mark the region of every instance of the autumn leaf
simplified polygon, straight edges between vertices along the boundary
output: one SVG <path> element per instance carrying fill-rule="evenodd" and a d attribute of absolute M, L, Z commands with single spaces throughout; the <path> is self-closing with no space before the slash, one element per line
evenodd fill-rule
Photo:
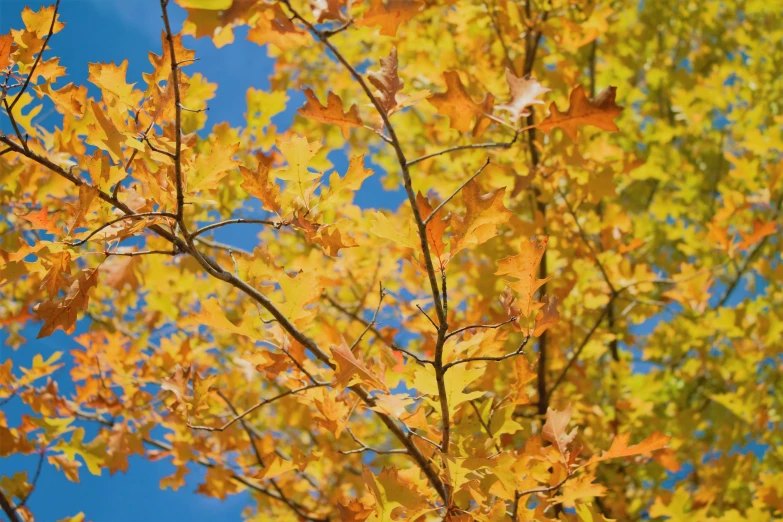
<path fill-rule="evenodd" d="M 450 240 L 450 256 L 452 257 L 461 250 L 473 246 L 480 245 L 497 235 L 497 227 L 507 221 L 512 213 L 504 206 L 505 187 L 486 194 L 480 194 L 479 184 L 474 180 L 466 184 L 462 192 L 463 199 L 466 209 L 465 215 L 452 214 L 451 221 L 451 226 L 454 233 Z"/>
<path fill-rule="evenodd" d="M 506 69 L 506 77 L 511 95 L 511 100 L 505 104 L 497 105 L 494 109 L 508 112 L 511 118 L 512 122 L 517 122 L 520 118 L 528 116 L 531 112 L 526 109 L 531 106 L 545 103 L 537 98 L 551 90 L 544 87 L 535 79 L 528 76 L 521 78 L 516 77 L 510 69 Z"/>
<path fill-rule="evenodd" d="M 70 272 L 71 253 L 66 251 L 53 254 L 48 260 L 50 265 L 44 277 L 41 282 L 41 289 L 45 289 L 50 299 L 54 298 L 58 293 L 60 288 L 64 286 L 68 281 L 67 276 Z"/>
<path fill-rule="evenodd" d="M 322 106 L 311 89 L 305 89 L 304 93 L 307 99 L 307 103 L 303 107 L 298 110 L 301 115 L 319 122 L 338 125 L 341 129 L 344 138 L 348 139 L 351 127 L 361 127 L 364 125 L 359 115 L 357 105 L 352 105 L 348 112 L 343 112 L 343 105 L 342 101 L 338 95 L 330 91 L 328 95 L 326 106 Z"/>
<path fill-rule="evenodd" d="M 380 26 L 380 34 L 386 36 L 396 36 L 399 26 L 414 17 L 419 11 L 423 4 L 414 0 L 389 0 L 387 3 L 382 0 L 371 0 L 371 4 L 369 8 L 360 19 L 356 20 L 355 23 L 358 27 L 369 27 Z"/>
<path fill-rule="evenodd" d="M 615 118 L 619 116 L 623 109 L 615 104 L 616 87 L 608 87 L 591 100 L 586 97 L 583 85 L 579 85 L 571 92 L 569 109 L 565 112 L 560 112 L 555 102 L 550 105 L 550 114 L 535 127 L 550 135 L 554 128 L 560 127 L 572 140 L 576 140 L 580 125 L 591 125 L 607 131 L 617 131 L 618 127 L 614 122 Z"/>
<path fill-rule="evenodd" d="M 381 107 L 387 114 L 391 113 L 397 104 L 397 97 L 404 85 L 398 74 L 398 64 L 397 51 L 396 47 L 393 47 L 388 57 L 380 59 L 381 68 L 377 71 L 373 71 L 368 74 L 368 79 L 378 90 L 376 97 Z"/>
<path fill-rule="evenodd" d="M 389 391 L 385 384 L 368 369 L 364 362 L 360 361 L 356 356 L 349 348 L 343 339 L 340 345 L 332 345 L 331 350 L 332 357 L 337 365 L 333 385 L 343 388 L 348 387 L 358 382 L 363 383 L 369 386 L 373 389 L 381 390 L 388 394 Z"/>
<path fill-rule="evenodd" d="M 541 238 L 521 241 L 520 254 L 504 258 L 498 261 L 498 270 L 495 275 L 508 275 L 517 279 L 514 281 L 507 281 L 508 286 L 519 295 L 514 305 L 520 312 L 522 317 L 528 318 L 531 313 L 543 307 L 545 303 L 539 302 L 534 298 L 537 290 L 553 277 L 551 276 L 542 279 L 538 278 L 539 269 L 548 241 L 548 235 Z"/>
<path fill-rule="evenodd" d="M 593 456 L 590 461 L 592 463 L 618 458 L 631 456 L 648 453 L 664 448 L 672 438 L 657 431 L 650 435 L 641 442 L 635 445 L 628 446 L 631 435 L 630 433 L 619 434 L 614 439 L 609 449 L 601 454 Z"/>
<path fill-rule="evenodd" d="M 61 234 L 62 232 L 60 228 L 56 226 L 56 217 L 60 212 L 55 212 L 50 215 L 47 207 L 43 207 L 37 211 L 32 211 L 26 214 L 19 215 L 19 217 L 29 222 L 33 225 L 33 229 L 38 230 L 43 230 L 50 234 L 57 235 Z"/>
<path fill-rule="evenodd" d="M 492 112 L 495 97 L 488 93 L 483 102 L 477 104 L 468 93 L 462 83 L 457 71 L 448 71 L 443 74 L 447 88 L 446 93 L 432 95 L 427 100 L 437 109 L 438 113 L 448 117 L 450 121 L 450 127 L 461 132 L 471 131 L 471 123 L 475 121 L 472 131 L 473 136 L 481 136 L 486 128 L 490 125 L 491 120 L 486 116 Z"/>
<path fill-rule="evenodd" d="M 539 311 L 535 319 L 535 328 L 532 336 L 539 337 L 547 330 L 558 323 L 560 320 L 560 315 L 557 309 L 558 300 L 556 296 L 545 296 L 541 299 L 544 305 Z"/>
<path fill-rule="evenodd" d="M 571 420 L 572 412 L 570 404 L 565 410 L 559 411 L 549 408 L 546 414 L 546 421 L 543 427 L 542 432 L 544 439 L 552 443 L 565 458 L 568 454 L 569 446 L 573 441 L 577 434 L 578 428 L 573 428 L 570 432 L 566 431 Z"/>
<path fill-rule="evenodd" d="M 63 330 L 67 333 L 71 333 L 75 327 L 79 311 L 86 310 L 89 300 L 89 291 L 97 285 L 98 269 L 86 269 L 73 281 L 64 299 L 43 302 L 35 306 L 33 310 L 37 317 L 44 322 L 36 338 L 48 337 L 58 328 Z"/>
<path fill-rule="evenodd" d="M 11 56 L 13 49 L 13 38 L 11 33 L 7 33 L 9 34 L 0 35 L 0 71 L 4 70 L 7 66 L 11 64 Z"/>
<path fill-rule="evenodd" d="M 239 185 L 251 195 L 259 199 L 262 202 L 264 209 L 280 214 L 282 210 L 280 188 L 270 177 L 269 168 L 260 162 L 258 163 L 257 171 L 253 171 L 241 165 L 240 170 L 243 180 L 243 182 Z"/>

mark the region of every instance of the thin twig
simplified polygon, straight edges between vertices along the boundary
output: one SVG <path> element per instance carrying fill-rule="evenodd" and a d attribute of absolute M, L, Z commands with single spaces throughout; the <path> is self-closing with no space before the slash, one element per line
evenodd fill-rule
<path fill-rule="evenodd" d="M 508 149 L 512 147 L 517 140 L 519 133 L 530 128 L 531 127 L 524 127 L 515 131 L 515 134 L 511 141 L 507 142 L 491 142 L 476 144 L 471 144 L 456 146 L 422 156 L 414 159 L 407 162 L 407 166 L 411 166 L 431 158 L 450 153 L 462 150 L 477 149 Z"/>
<path fill-rule="evenodd" d="M 446 339 L 453 336 L 468 330 L 475 329 L 496 329 L 508 324 L 516 320 L 517 316 L 513 316 L 508 319 L 500 323 L 491 325 L 483 324 L 472 325 L 459 328 L 451 332 L 446 335 Z"/>
<path fill-rule="evenodd" d="M 396 454 L 408 454 L 407 450 L 403 449 L 380 450 L 368 446 L 357 438 L 356 436 L 350 428 L 346 428 L 346 430 L 354 441 L 360 445 L 360 448 L 352 450 L 342 451 L 338 451 L 342 454 L 345 455 L 361 453 L 368 451 L 381 455 Z"/>
<path fill-rule="evenodd" d="M 236 422 L 239 421 L 256 410 L 264 406 L 283 398 L 300 392 L 319 387 L 326 386 L 324 383 L 318 383 L 287 391 L 270 399 L 264 399 L 241 414 L 234 417 L 219 427 L 213 427 L 197 425 L 193 425 L 188 422 L 187 426 L 192 429 L 214 432 L 215 431 L 222 432 Z"/>
<path fill-rule="evenodd" d="M 275 221 L 263 219 L 252 219 L 238 218 L 236 219 L 231 219 L 207 225 L 198 229 L 191 234 L 191 237 L 194 238 L 210 230 L 233 224 L 261 224 L 271 226 L 278 230 L 283 226 L 288 225 L 288 222 L 282 221 Z"/>
<path fill-rule="evenodd" d="M 463 183 L 449 196 L 434 209 L 426 219 L 424 219 L 425 226 L 441 209 L 463 189 L 469 183 L 482 173 L 485 168 L 490 164 L 490 158 L 488 157 L 485 163 L 471 176 Z"/>
<path fill-rule="evenodd" d="M 416 308 L 418 308 L 421 313 L 427 318 L 436 330 L 440 329 L 439 328 L 438 326 L 428 314 L 422 308 L 419 304 L 416 304 Z"/>
<path fill-rule="evenodd" d="M 362 332 L 352 344 L 349 349 L 352 353 L 358 345 L 369 330 L 376 324 L 376 320 L 384 298 L 386 294 L 385 295 L 384 289 L 382 283 L 379 283 L 379 301 L 372 318 L 370 322 L 366 326 Z"/>
<path fill-rule="evenodd" d="M 509 358 L 524 354 L 524 348 L 527 344 L 530 338 L 528 335 L 515 351 L 501 356 L 494 357 L 488 356 L 472 357 L 451 362 L 443 366 L 444 372 L 456 365 L 482 361 L 498 362 Z"/>
<path fill-rule="evenodd" d="M 76 247 L 82 245 L 102 230 L 110 226 L 127 219 L 138 219 L 150 217 L 165 217 L 173 219 L 177 219 L 175 214 L 164 212 L 145 212 L 147 213 L 142 213 L 126 215 L 121 216 L 102 225 L 96 229 L 95 229 L 86 237 L 74 242 L 64 242 L 67 246 Z"/>

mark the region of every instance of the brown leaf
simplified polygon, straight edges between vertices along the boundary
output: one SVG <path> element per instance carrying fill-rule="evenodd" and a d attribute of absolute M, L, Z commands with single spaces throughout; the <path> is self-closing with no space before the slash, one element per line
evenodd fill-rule
<path fill-rule="evenodd" d="M 511 95 L 511 100 L 505 104 L 494 107 L 498 110 L 506 111 L 510 114 L 512 121 L 516 122 L 521 118 L 529 115 L 531 113 L 526 108 L 533 105 L 545 103 L 537 98 L 551 89 L 541 86 L 539 82 L 534 78 L 527 76 L 520 78 L 516 77 L 511 70 L 506 69 L 506 77 Z"/>
<path fill-rule="evenodd" d="M 40 320 L 45 321 L 37 337 L 42 338 L 50 335 L 59 328 L 70 334 L 74 330 L 79 310 L 86 310 L 89 300 L 88 291 L 97 284 L 98 269 L 86 269 L 71 284 L 67 294 L 63 299 L 43 302 L 35 306 L 33 310 Z"/>
<path fill-rule="evenodd" d="M 369 80 L 379 91 L 376 95 L 378 101 L 382 109 L 388 113 L 397 105 L 396 96 L 402 89 L 405 83 L 399 78 L 398 71 L 398 67 L 397 48 L 393 47 L 388 57 L 380 59 L 381 68 L 377 71 L 371 71 L 368 75 Z"/>
<path fill-rule="evenodd" d="M 556 296 L 544 296 L 542 300 L 544 304 L 543 308 L 540 309 L 535 319 L 535 328 L 532 336 L 538 337 L 543 334 L 546 330 L 555 325 L 560 321 L 560 315 L 557 306 L 558 300 Z"/>
<path fill-rule="evenodd" d="M 610 86 L 597 95 L 595 99 L 589 100 L 582 85 L 578 85 L 571 93 L 569 109 L 565 112 L 560 112 L 555 102 L 550 105 L 550 115 L 538 124 L 537 128 L 549 135 L 555 127 L 560 127 L 572 140 L 576 140 L 578 133 L 579 125 L 591 125 L 607 131 L 617 131 L 618 127 L 613 120 L 621 114 L 623 108 L 616 105 L 615 101 L 616 87 Z"/>
<path fill-rule="evenodd" d="M 345 139 L 348 139 L 350 134 L 350 127 L 361 127 L 364 125 L 359 115 L 356 104 L 352 105 L 348 112 L 343 112 L 343 103 L 339 96 L 332 92 L 328 92 L 327 102 L 326 106 L 321 105 L 317 98 L 312 90 L 308 88 L 303 91 L 308 101 L 298 112 L 303 116 L 319 122 L 334 124 L 339 126 Z"/>
<path fill-rule="evenodd" d="M 40 288 L 46 290 L 50 299 L 54 298 L 58 293 L 60 288 L 64 286 L 68 281 L 66 276 L 70 273 L 70 265 L 71 253 L 66 251 L 54 254 L 48 260 L 51 264 L 41 283 Z"/>
<path fill-rule="evenodd" d="M 313 13 L 318 23 L 322 23 L 328 20 L 334 20 L 341 21 L 345 19 L 345 17 L 342 12 L 342 9 L 346 7 L 346 0 L 311 0 L 310 3 Z"/>
<path fill-rule="evenodd" d="M 441 114 L 448 117 L 450 121 L 450 127 L 461 132 L 468 132 L 471 128 L 471 123 L 475 120 L 475 124 L 472 131 L 474 136 L 480 136 L 492 121 L 486 116 L 491 112 L 495 97 L 491 94 L 487 94 L 484 101 L 480 103 L 475 102 L 465 89 L 457 71 L 448 71 L 443 74 L 447 88 L 446 93 L 433 94 L 428 100 L 437 110 Z"/>
<path fill-rule="evenodd" d="M 578 428 L 574 428 L 570 433 L 566 431 L 572 415 L 571 405 L 561 412 L 548 407 L 546 415 L 546 421 L 543 427 L 542 432 L 544 439 L 550 442 L 556 446 L 561 455 L 566 456 L 568 452 L 568 447 L 574 439 L 577 433 Z"/>

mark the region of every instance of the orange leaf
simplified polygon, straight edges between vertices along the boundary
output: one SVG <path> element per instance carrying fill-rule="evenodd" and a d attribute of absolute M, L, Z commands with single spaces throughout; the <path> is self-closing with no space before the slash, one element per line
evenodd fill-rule
<path fill-rule="evenodd" d="M 745 251 L 755 244 L 762 240 L 762 239 L 775 233 L 777 229 L 777 221 L 764 222 L 759 220 L 754 220 L 752 233 L 747 234 L 740 232 L 743 241 L 738 246 L 739 250 Z"/>
<path fill-rule="evenodd" d="M 579 125 L 591 125 L 607 131 L 617 131 L 618 127 L 613 120 L 620 115 L 623 108 L 616 105 L 615 101 L 616 87 L 611 86 L 606 88 L 593 99 L 589 100 L 582 85 L 578 85 L 571 93 L 569 109 L 565 112 L 560 112 L 555 102 L 550 105 L 550 115 L 538 124 L 537 128 L 549 135 L 555 127 L 560 127 L 572 140 L 576 140 Z"/>
<path fill-rule="evenodd" d="M 354 21 L 357 27 L 381 26 L 380 34 L 386 36 L 396 36 L 399 25 L 413 18 L 424 4 L 415 1 L 403 0 L 390 0 L 387 4 L 380 0 L 371 0 L 371 7 L 366 11 L 361 19 Z"/>
<path fill-rule="evenodd" d="M 345 18 L 341 11 L 346 7 L 346 0 L 311 0 L 310 3 L 313 13 L 318 23 L 322 23 L 328 20 L 336 20 L 341 21 L 345 19 Z"/>
<path fill-rule="evenodd" d="M 83 271 L 78 278 L 73 281 L 66 296 L 62 300 L 48 301 L 36 305 L 33 310 L 40 320 L 45 321 L 37 337 L 39 339 L 50 335 L 59 328 L 70 334 L 75 327 L 78 311 L 86 309 L 89 301 L 88 293 L 91 288 L 97 285 L 98 269 L 88 269 Z"/>
<path fill-rule="evenodd" d="M 13 43 L 13 38 L 10 32 L 4 35 L 0 35 L 0 71 L 4 70 L 11 62 L 11 55 Z"/>
<path fill-rule="evenodd" d="M 538 271 L 548 240 L 548 235 L 539 239 L 526 240 L 522 242 L 520 254 L 502 259 L 498 262 L 498 270 L 495 275 L 509 275 L 517 279 L 516 283 L 507 281 L 510 288 L 519 294 L 519 298 L 515 305 L 520 311 L 522 317 L 528 318 L 532 312 L 541 308 L 544 304 L 535 300 L 535 292 L 552 277 L 538 279 Z"/>
<path fill-rule="evenodd" d="M 303 116 L 319 122 L 334 124 L 339 126 L 345 139 L 348 139 L 350 132 L 350 127 L 362 127 L 363 123 L 359 115 L 357 105 L 352 105 L 348 112 L 343 112 L 343 103 L 339 96 L 332 92 L 328 92 L 327 102 L 326 106 L 321 105 L 317 98 L 312 90 L 308 88 L 303 91 L 308 101 L 298 112 Z"/>
<path fill-rule="evenodd" d="M 60 211 L 54 212 L 50 217 L 48 214 L 48 208 L 43 207 L 37 211 L 33 211 L 23 215 L 19 215 L 19 217 L 24 219 L 32 224 L 34 229 L 39 230 L 43 230 L 51 234 L 57 235 L 61 234 L 61 230 L 55 225 L 55 217 Z"/>
<path fill-rule="evenodd" d="M 441 114 L 448 117 L 450 121 L 450 128 L 463 132 L 470 130 L 472 120 L 476 121 L 473 131 L 473 136 L 480 136 L 492 121 L 486 115 L 491 112 L 495 97 L 491 94 L 486 95 L 484 102 L 480 103 L 475 102 L 465 89 L 457 71 L 448 71 L 443 74 L 447 88 L 446 93 L 433 94 L 428 100 L 437 110 Z"/>
<path fill-rule="evenodd" d="M 514 122 L 530 114 L 526 107 L 538 104 L 542 104 L 545 102 L 537 98 L 552 89 L 542 87 L 537 80 L 528 76 L 520 78 L 516 77 L 511 70 L 506 69 L 506 77 L 509 87 L 511 95 L 511 100 L 505 104 L 499 105 L 495 109 L 507 111 Z"/>
<path fill-rule="evenodd" d="M 256 172 L 240 165 L 240 171 L 244 180 L 240 186 L 251 195 L 257 198 L 262 202 L 265 209 L 279 214 L 281 213 L 281 200 L 280 187 L 273 181 L 269 181 L 269 168 L 260 162 Z"/>
<path fill-rule="evenodd" d="M 616 436 L 612 442 L 611 447 L 600 455 L 593 456 L 589 463 L 599 462 L 612 459 L 637 455 L 650 452 L 664 448 L 671 439 L 671 437 L 656 431 L 638 444 L 630 446 L 628 444 L 630 437 L 630 433 L 621 434 Z"/>
<path fill-rule="evenodd" d="M 389 393 L 389 391 L 385 384 L 368 369 L 364 363 L 356 358 L 343 339 L 339 345 L 334 345 L 331 347 L 332 357 L 335 361 L 337 365 L 333 386 L 347 387 L 358 381 L 362 382 L 370 386 L 374 389 L 379 389 Z"/>
<path fill-rule="evenodd" d="M 465 216 L 452 215 L 451 224 L 455 234 L 450 241 L 450 256 L 452 257 L 459 251 L 469 246 L 474 246 L 482 244 L 497 235 L 497 226 L 507 222 L 512 214 L 504 205 L 505 187 L 486 194 L 481 195 L 477 181 L 471 181 L 464 188 L 462 192 L 464 203 L 466 207 L 466 212 Z"/>

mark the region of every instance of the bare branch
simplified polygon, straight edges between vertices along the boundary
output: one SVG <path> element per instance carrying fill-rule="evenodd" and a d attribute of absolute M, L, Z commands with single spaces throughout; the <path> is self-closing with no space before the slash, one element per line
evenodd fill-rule
<path fill-rule="evenodd" d="M 483 324 L 473 325 L 462 327 L 447 334 L 446 339 L 450 337 L 471 329 L 495 329 L 499 328 L 516 320 L 517 318 L 516 316 L 512 316 L 507 320 L 497 324 L 487 325 Z"/>
<path fill-rule="evenodd" d="M 345 455 L 361 453 L 368 451 L 381 455 L 396 454 L 408 454 L 408 450 L 403 449 L 379 450 L 368 446 L 358 439 L 350 428 L 346 428 L 346 430 L 355 442 L 360 445 L 360 448 L 352 450 L 344 451 L 340 451 L 340 453 Z"/>
<path fill-rule="evenodd" d="M 421 357 L 405 349 L 399 347 L 393 343 L 389 343 L 375 326 L 372 326 L 369 331 L 388 346 L 391 350 L 400 352 L 413 359 L 420 365 L 428 364 L 432 365 L 433 361 Z M 324 298 L 336 309 L 352 319 L 366 325 L 370 323 L 349 310 L 326 294 L 324 294 Z"/>
<path fill-rule="evenodd" d="M 351 352 L 355 349 L 369 330 L 374 326 L 385 295 L 384 289 L 382 283 L 379 283 L 379 301 L 374 313 L 371 321 L 367 324 L 365 328 L 349 348 Z"/>
<path fill-rule="evenodd" d="M 421 313 L 427 318 L 436 330 L 440 330 L 438 326 L 428 314 L 424 311 L 420 305 L 416 304 L 416 308 L 418 308 Z"/>
<path fill-rule="evenodd" d="M 222 432 L 236 422 L 241 420 L 248 415 L 258 409 L 264 406 L 272 403 L 278 400 L 291 395 L 314 388 L 326 386 L 324 383 L 318 383 L 287 391 L 270 399 L 264 399 L 241 414 L 234 417 L 219 427 L 213 427 L 197 425 L 193 425 L 188 422 L 187 426 L 192 429 L 214 432 L 215 431 Z"/>
<path fill-rule="evenodd" d="M 450 362 L 443 366 L 444 372 L 456 365 L 480 361 L 486 361 L 495 362 L 502 361 L 509 358 L 524 354 L 524 348 L 529 341 L 530 337 L 528 335 L 515 351 L 501 356 L 493 357 L 487 356 L 466 358 Z"/>
<path fill-rule="evenodd" d="M 121 216 L 102 225 L 93 231 L 86 237 L 74 242 L 64 242 L 67 246 L 76 247 L 82 245 L 102 230 L 110 226 L 127 219 L 138 219 L 150 217 L 165 217 L 173 219 L 177 219 L 175 214 L 164 212 L 145 212 L 147 213 L 129 214 Z"/>
<path fill-rule="evenodd" d="M 449 196 L 434 209 L 426 219 L 424 219 L 424 224 L 426 225 L 442 208 L 462 190 L 465 186 L 482 173 L 485 168 L 490 164 L 490 158 L 488 157 L 485 163 L 470 177 L 463 183 Z"/>
<path fill-rule="evenodd" d="M 239 218 L 237 219 L 230 219 L 204 226 L 200 228 L 191 234 L 191 238 L 195 238 L 200 235 L 210 230 L 233 224 L 259 224 L 271 226 L 278 229 L 289 224 L 287 221 L 275 221 L 263 219 L 249 219 Z"/>
<path fill-rule="evenodd" d="M 514 136 L 510 142 L 491 142 L 476 144 L 470 144 L 451 147 L 437 152 L 428 154 L 414 159 L 407 162 L 408 167 L 431 158 L 446 154 L 463 150 L 478 149 L 509 149 L 516 143 L 519 133 L 530 128 L 528 127 L 524 127 L 516 131 Z"/>

